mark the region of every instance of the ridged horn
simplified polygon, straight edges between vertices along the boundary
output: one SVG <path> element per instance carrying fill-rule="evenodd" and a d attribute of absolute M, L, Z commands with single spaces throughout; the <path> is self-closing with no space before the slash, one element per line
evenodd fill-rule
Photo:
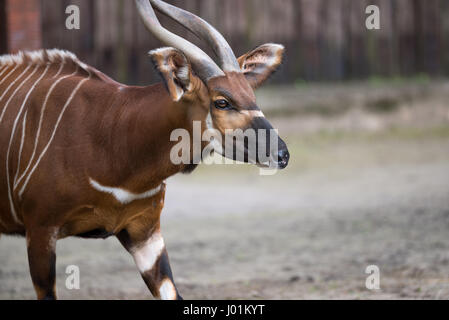
<path fill-rule="evenodd" d="M 219 32 L 211 25 L 203 19 L 189 12 L 159 0 L 150 0 L 153 7 L 159 12 L 167 16 L 186 28 L 208 44 L 213 50 L 219 59 L 220 61 L 222 70 L 227 71 L 233 71 L 240 72 L 241 70 L 236 58 L 232 49 L 220 32 Z"/>
<path fill-rule="evenodd" d="M 195 72 L 203 81 L 207 81 L 212 78 L 222 76 L 224 76 L 224 72 L 220 68 L 205 52 L 190 42 L 164 28 L 160 23 L 149 1 L 147 0 L 135 0 L 138 11 L 147 29 L 157 38 L 166 45 L 173 47 L 183 52 L 189 60 Z"/>

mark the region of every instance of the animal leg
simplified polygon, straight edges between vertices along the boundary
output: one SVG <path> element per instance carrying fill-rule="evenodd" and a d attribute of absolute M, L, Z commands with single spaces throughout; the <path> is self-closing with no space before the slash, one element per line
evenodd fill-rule
<path fill-rule="evenodd" d="M 122 244 L 132 255 L 144 281 L 154 297 L 163 300 L 182 300 L 174 283 L 168 256 L 162 236 L 159 229 L 152 232 L 149 236 L 142 239 L 128 230 L 124 230 L 118 234 L 118 238 Z"/>
<path fill-rule="evenodd" d="M 27 232 L 28 259 L 31 276 L 38 300 L 52 300 L 56 299 L 56 291 L 55 286 L 56 282 L 55 269 L 56 257 L 55 253 L 56 241 L 55 231 L 50 229 L 33 229 L 33 231 Z"/>

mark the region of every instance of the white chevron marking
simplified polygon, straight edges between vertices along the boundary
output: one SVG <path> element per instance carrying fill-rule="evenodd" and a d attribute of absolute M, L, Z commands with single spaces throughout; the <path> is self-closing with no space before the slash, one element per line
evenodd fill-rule
<path fill-rule="evenodd" d="M 128 204 L 136 200 L 140 200 L 153 197 L 161 191 L 162 185 L 150 190 L 143 193 L 137 194 L 133 193 L 121 188 L 113 187 L 107 187 L 102 185 L 96 181 L 90 178 L 90 183 L 92 187 L 98 191 L 105 193 L 111 194 L 116 200 L 122 204 Z"/>

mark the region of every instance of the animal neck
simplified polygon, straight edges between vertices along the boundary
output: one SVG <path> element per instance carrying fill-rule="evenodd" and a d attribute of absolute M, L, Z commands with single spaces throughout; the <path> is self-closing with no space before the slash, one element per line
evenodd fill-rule
<path fill-rule="evenodd" d="M 109 137 L 107 147 L 108 157 L 112 163 L 111 168 L 116 177 L 114 183 L 118 185 L 127 186 L 131 190 L 144 190 L 163 181 L 174 174 L 191 170 L 192 166 L 187 164 L 174 164 L 170 159 L 171 150 L 179 141 L 171 141 L 171 134 L 178 129 L 183 129 L 189 132 L 190 138 L 193 139 L 193 121 L 200 121 L 202 130 L 206 129 L 207 108 L 205 106 L 206 100 L 191 96 L 179 102 L 173 102 L 163 84 L 158 84 L 150 87 L 124 87 L 120 89 L 108 114 L 105 119 L 107 129 L 104 133 Z"/>

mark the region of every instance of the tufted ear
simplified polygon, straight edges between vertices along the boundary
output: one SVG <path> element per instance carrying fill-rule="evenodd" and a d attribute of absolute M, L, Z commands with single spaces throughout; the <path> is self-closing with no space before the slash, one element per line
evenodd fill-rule
<path fill-rule="evenodd" d="M 178 101 L 183 97 L 185 93 L 189 92 L 191 88 L 191 77 L 192 73 L 190 64 L 184 54 L 179 50 L 174 48 L 166 47 L 150 51 L 149 54 L 152 59 L 153 63 L 163 78 L 170 95 L 174 101 Z"/>
<path fill-rule="evenodd" d="M 238 58 L 238 61 L 243 72 L 254 89 L 262 85 L 278 68 L 282 63 L 284 51 L 284 46 L 277 44 L 273 44 L 265 44 L 253 50 Z"/>

